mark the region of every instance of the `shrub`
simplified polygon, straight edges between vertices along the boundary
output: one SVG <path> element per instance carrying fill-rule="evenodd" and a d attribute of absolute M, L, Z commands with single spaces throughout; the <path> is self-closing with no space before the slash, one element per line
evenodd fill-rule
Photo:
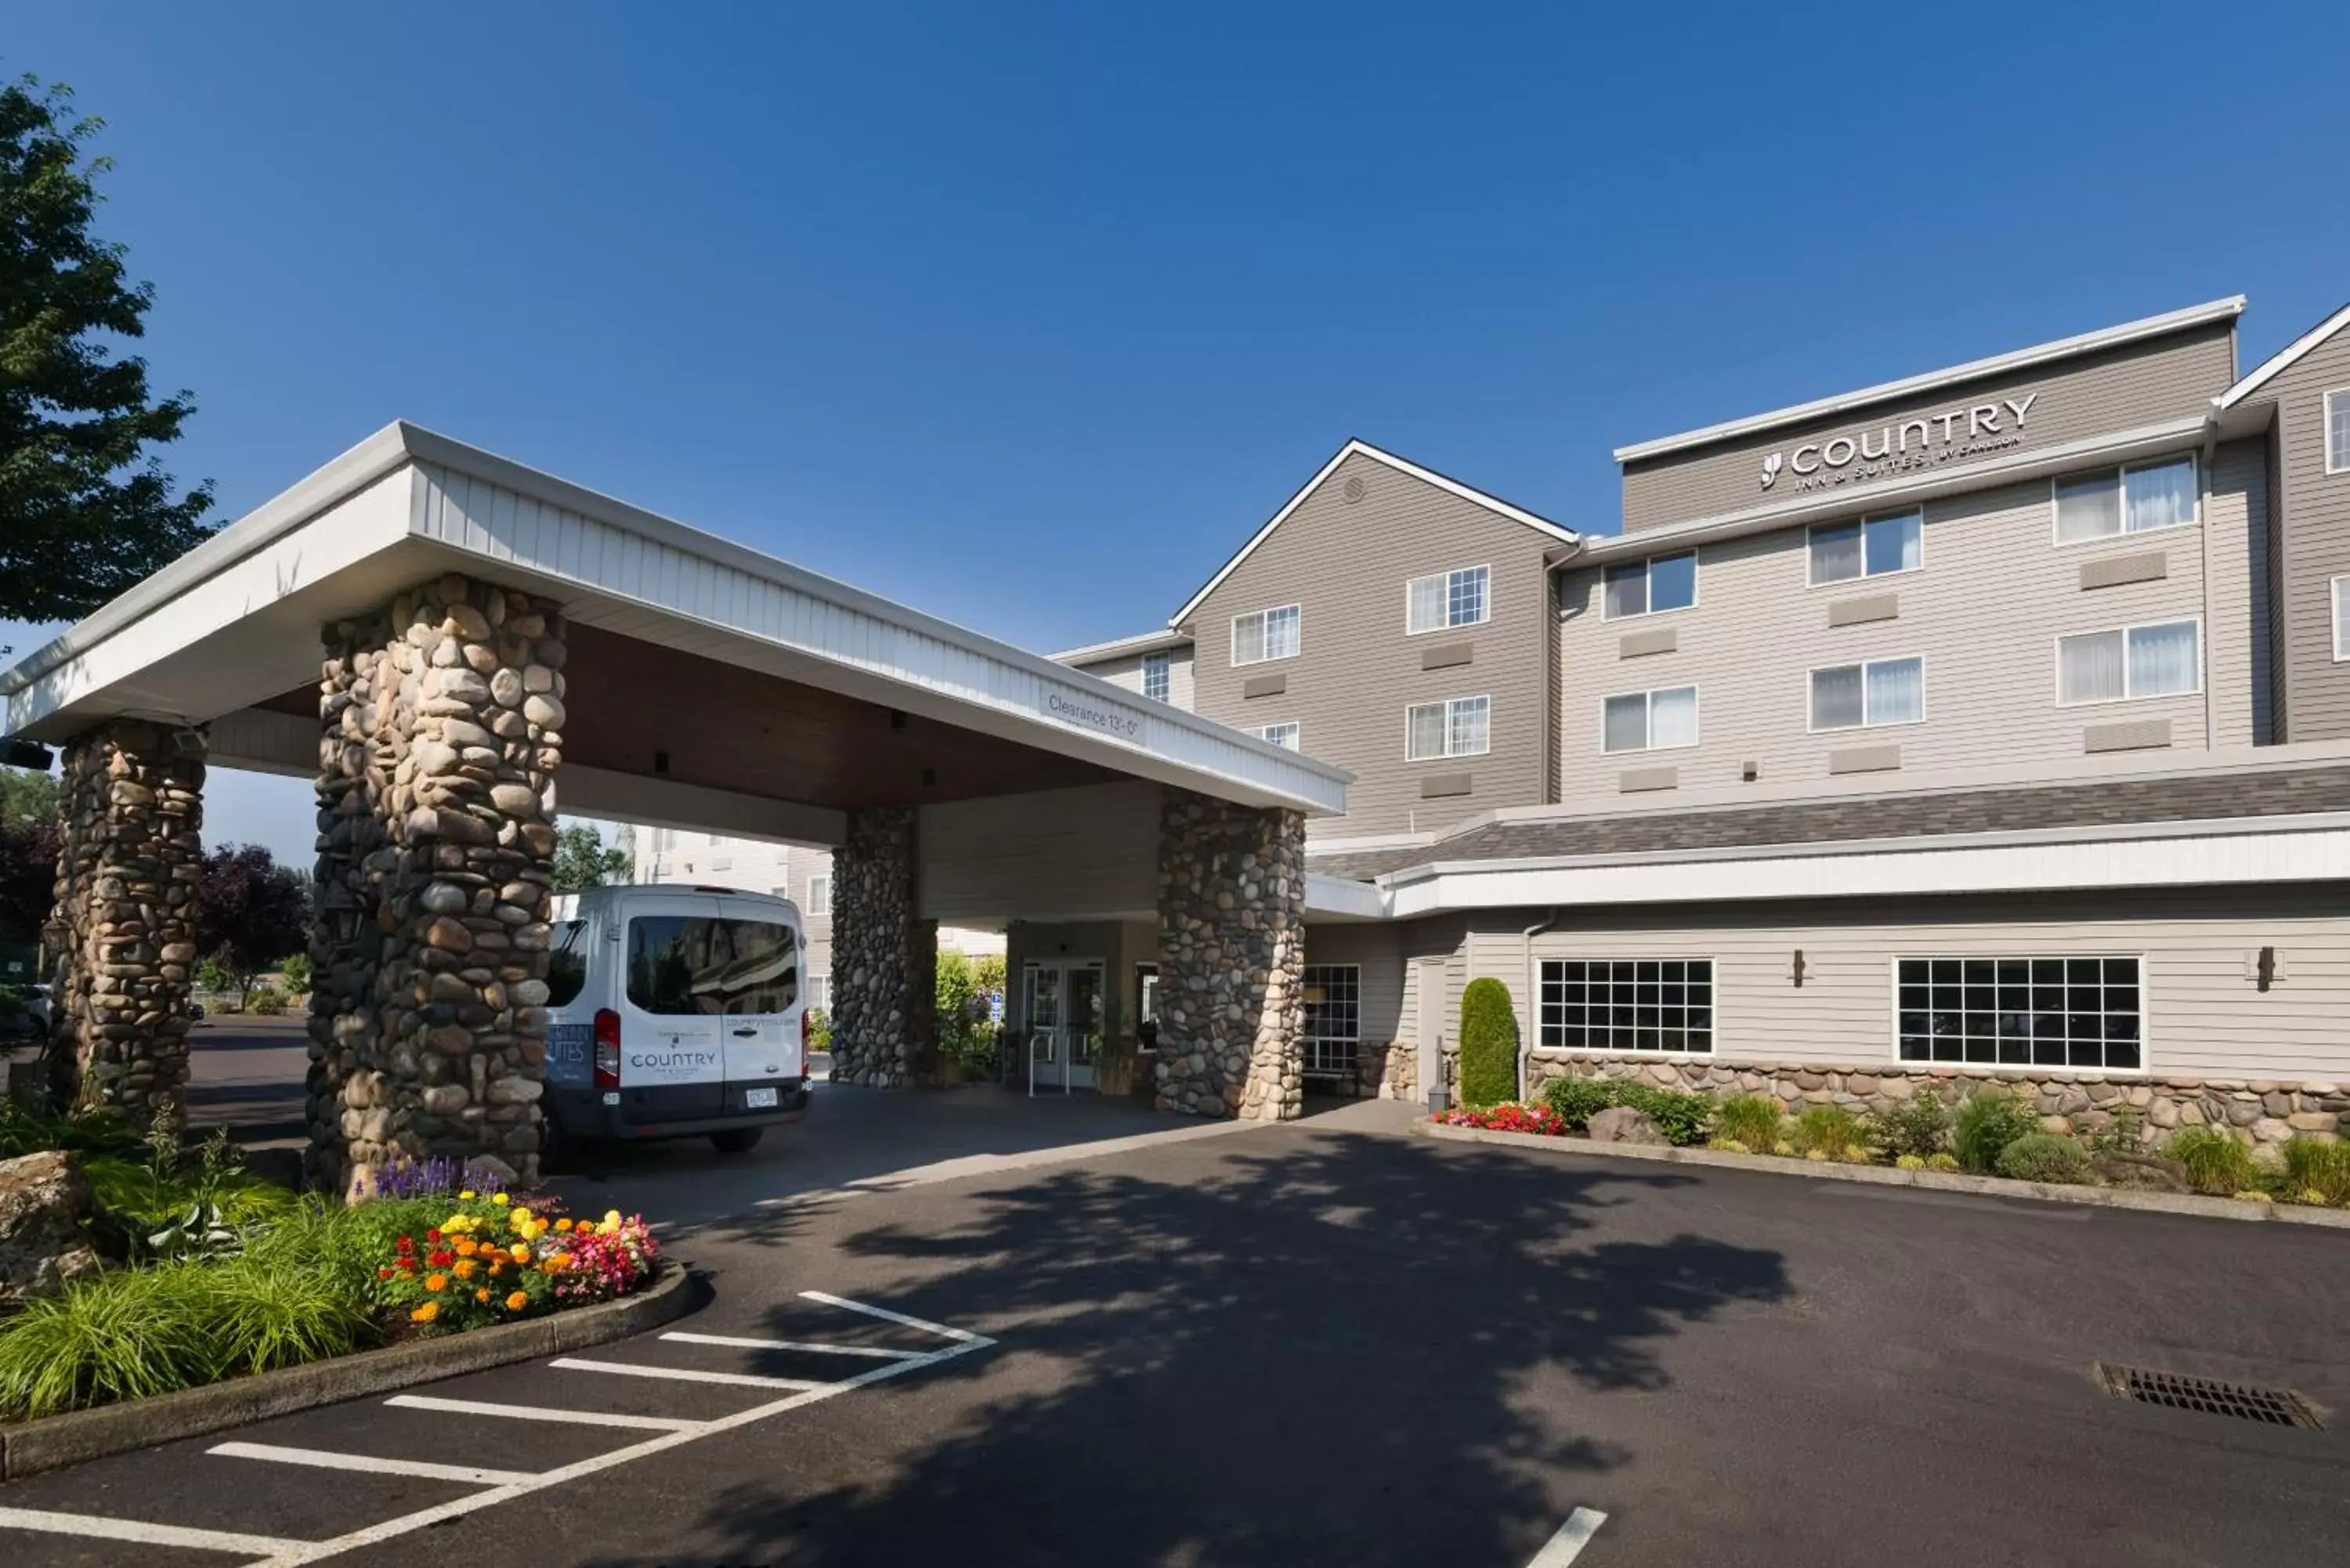
<path fill-rule="evenodd" d="M 2350 1145 L 2295 1136 L 2282 1148 L 2287 1187 L 2297 1195 L 2316 1194 L 2315 1201 L 2334 1205 L 2350 1204 Z M 2297 1196 L 2296 1201 L 2311 1201 L 2306 1196 Z"/>
<path fill-rule="evenodd" d="M 1742 1154 L 1751 1152 L 1748 1145 L 1734 1137 L 1716 1136 L 1709 1140 L 1705 1147 L 1712 1150 Z"/>
<path fill-rule="evenodd" d="M 1845 1159 L 1852 1151 L 1866 1149 L 1862 1121 L 1845 1109 L 1829 1105 L 1808 1106 L 1795 1119 L 1789 1139 L 1806 1158 Z"/>
<path fill-rule="evenodd" d="M 297 953 L 283 961 L 280 966 L 280 978 L 287 996 L 298 996 L 307 994 L 312 987 L 311 961 L 307 953 Z"/>
<path fill-rule="evenodd" d="M 1768 1150 L 1781 1140 L 1783 1115 L 1777 1100 L 1759 1096 L 1740 1096 L 1722 1100 L 1714 1108 L 1712 1126 L 1717 1140 L 1732 1140 L 1750 1149 Z"/>
<path fill-rule="evenodd" d="M 1926 1158 L 1925 1164 L 1926 1168 L 1943 1173 L 1955 1173 L 1963 1169 L 1955 1155 L 1947 1151 L 1940 1151 Z"/>
<path fill-rule="evenodd" d="M 2009 1144 L 2039 1128 L 2038 1118 L 2025 1103 L 2004 1095 L 1987 1092 L 1970 1096 L 1960 1105 L 1953 1118 L 1952 1137 L 1956 1158 L 1961 1168 L 1979 1174 L 1990 1174 L 1995 1169 L 1998 1157 Z"/>
<path fill-rule="evenodd" d="M 1877 1139 L 1888 1153 L 1897 1157 L 1912 1156 L 1923 1160 L 1941 1148 L 1950 1123 L 1950 1114 L 1938 1092 L 1929 1089 L 1908 1100 L 1896 1103 L 1876 1119 Z"/>
<path fill-rule="evenodd" d="M 1591 1116 L 1616 1104 L 1617 1083 L 1604 1078 L 1562 1076 L 1550 1079 L 1542 1091 L 1544 1102 L 1572 1130 L 1579 1132 L 1585 1130 Z"/>
<path fill-rule="evenodd" d="M 1641 1111 L 1652 1119 L 1671 1145 L 1686 1147 L 1703 1142 L 1713 1108 L 1713 1101 L 1706 1095 L 1619 1080 L 1615 1085 L 1617 1104 Z"/>
<path fill-rule="evenodd" d="M 1500 980 L 1484 975 L 1470 981 L 1463 992 L 1459 1039 L 1461 1098 L 1469 1106 L 1487 1106 L 1514 1100 L 1518 1094 L 1518 1033 L 1510 993 Z"/>
<path fill-rule="evenodd" d="M 2250 1149 L 2225 1131 L 2209 1127 L 2188 1127 L 2176 1131 L 2163 1151 L 2183 1167 L 2188 1181 L 2196 1191 L 2213 1196 L 2230 1196 L 2251 1187 L 2255 1174 Z"/>
<path fill-rule="evenodd" d="M 1999 1153 L 1995 1164 L 1997 1174 L 2010 1179 L 2040 1182 L 2078 1184 L 2088 1180 L 2089 1158 L 2087 1152 L 2073 1138 L 2043 1131 L 2027 1133 L 2009 1142 Z"/>
<path fill-rule="evenodd" d="M 253 992 L 248 1004 L 248 1012 L 257 1015 L 277 1015 L 286 1012 L 287 1002 L 286 994 L 274 986 L 265 986 Z"/>
<path fill-rule="evenodd" d="M 1897 1168 L 1907 1170 L 1919 1170 L 1927 1168 L 1927 1159 L 1923 1157 L 1914 1154 L 1905 1153 L 1896 1157 L 1894 1162 Z"/>
<path fill-rule="evenodd" d="M 806 1012 L 808 1048 L 811 1053 L 829 1052 L 831 1044 L 831 1029 L 827 1012 L 820 1008 L 809 1008 Z"/>
<path fill-rule="evenodd" d="M 2106 1127 L 2093 1133 L 2087 1140 L 2089 1148 L 2095 1153 L 2137 1153 L 2141 1147 L 2140 1131 L 2141 1118 L 2137 1109 L 2125 1106 L 2116 1108 Z"/>

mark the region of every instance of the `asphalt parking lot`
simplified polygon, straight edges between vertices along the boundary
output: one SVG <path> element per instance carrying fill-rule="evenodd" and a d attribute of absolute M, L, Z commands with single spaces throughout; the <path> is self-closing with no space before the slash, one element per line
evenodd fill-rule
<path fill-rule="evenodd" d="M 654 1368 L 626 1374 L 539 1363 L 409 1391 L 447 1407 L 361 1401 L 0 1487 L 0 1508 L 261 1538 L 239 1552 L 14 1528 L 0 1532 L 10 1564 L 321 1560 L 384 1565 L 475 1551 L 578 1568 L 975 1562 L 1045 1564 L 1531 1563 L 1570 1516 L 1605 1517 L 1574 1561 L 1596 1566 L 1729 1562 L 2174 1564 L 2338 1562 L 2350 1551 L 2350 1450 L 2341 1428 L 2288 1429 L 2116 1400 L 2089 1375 L 2100 1359 L 2294 1388 L 2324 1412 L 2350 1411 L 2350 1357 L 2339 1331 L 2350 1253 L 2339 1233 L 1525 1153 L 1309 1126 L 1127 1147 L 1098 1157 L 894 1188 L 819 1189 L 677 1233 L 672 1244 L 709 1272 L 712 1304 L 668 1331 L 567 1357 Z"/>

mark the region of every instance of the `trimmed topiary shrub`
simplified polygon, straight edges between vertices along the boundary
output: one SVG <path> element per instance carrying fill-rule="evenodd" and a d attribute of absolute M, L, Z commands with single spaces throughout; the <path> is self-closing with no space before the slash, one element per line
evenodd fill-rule
<path fill-rule="evenodd" d="M 2073 1138 L 2043 1131 L 2031 1132 L 2009 1142 L 1995 1159 L 1996 1174 L 2011 1179 L 2047 1183 L 2081 1184 L 2088 1179 L 2090 1164 L 2088 1153 Z"/>
<path fill-rule="evenodd" d="M 1466 1106 L 1483 1107 L 1514 1100 L 1518 1094 L 1518 1033 L 1510 993 L 1503 981 L 1489 976 L 1471 980 L 1462 993 L 1459 1054 L 1461 1098 Z"/>

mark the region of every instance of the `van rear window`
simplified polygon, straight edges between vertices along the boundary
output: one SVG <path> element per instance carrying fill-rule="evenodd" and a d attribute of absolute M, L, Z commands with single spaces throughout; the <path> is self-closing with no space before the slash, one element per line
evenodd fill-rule
<path fill-rule="evenodd" d="M 796 1002 L 798 990 L 798 951 L 794 929 L 785 924 L 732 919 L 676 916 L 640 916 L 629 919 L 627 994 L 633 1006 L 655 1015 L 781 1013 Z"/>

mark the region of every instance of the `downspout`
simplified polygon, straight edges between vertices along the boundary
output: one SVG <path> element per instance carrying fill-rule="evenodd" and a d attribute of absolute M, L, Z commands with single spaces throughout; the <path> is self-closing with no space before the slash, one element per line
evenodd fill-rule
<path fill-rule="evenodd" d="M 1531 1054 L 1538 1022 L 1538 996 L 1534 988 L 1532 941 L 1534 937 L 1545 931 L 1555 925 L 1559 910 L 1554 906 L 1543 919 L 1521 931 L 1523 994 L 1525 998 L 1526 1027 L 1522 1031 L 1517 1075 L 1521 1097 L 1526 1093 Z"/>

